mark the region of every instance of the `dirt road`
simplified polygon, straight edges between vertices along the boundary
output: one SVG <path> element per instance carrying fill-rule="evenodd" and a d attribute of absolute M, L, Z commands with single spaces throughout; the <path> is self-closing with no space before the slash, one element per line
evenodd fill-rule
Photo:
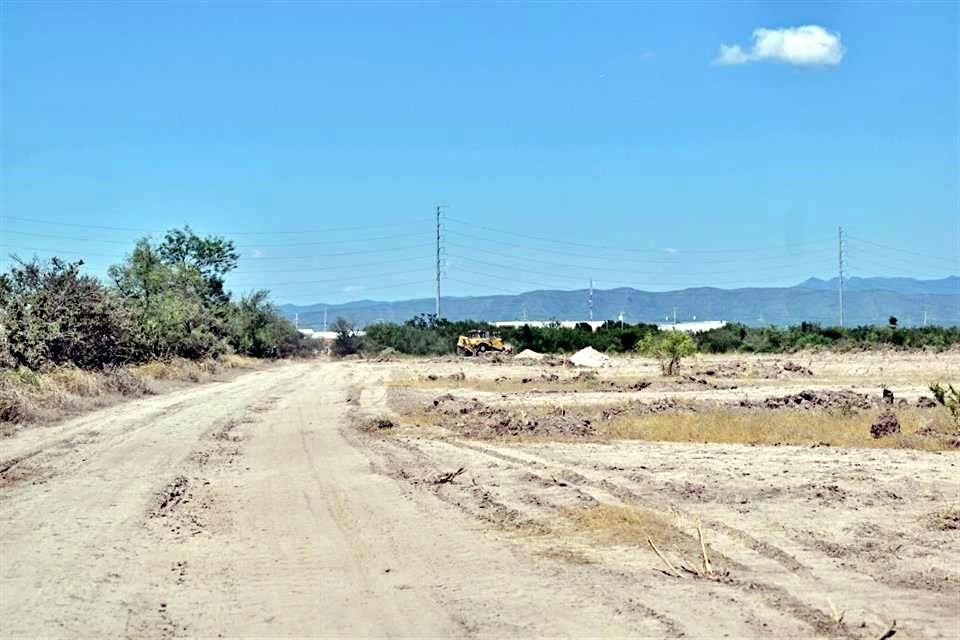
<path fill-rule="evenodd" d="M 122 405 L 56 426 L 29 430 L 3 444 L 1 468 L 22 460 L 4 472 L 0 500 L 2 598 L 0 602 L 0 637 L 235 636 L 423 636 L 485 634 L 575 635 L 637 632 L 645 629 L 620 623 L 601 603 L 579 602 L 581 592 L 556 583 L 551 574 L 525 559 L 503 537 L 442 502 L 406 495 L 398 484 L 372 470 L 370 460 L 344 436 L 347 403 L 355 372 L 344 364 L 296 364 L 248 374 L 235 380 Z"/>
<path fill-rule="evenodd" d="M 755 447 L 708 448 L 636 443 L 623 450 L 607 445 L 482 445 L 457 439 L 379 438 L 361 435 L 349 424 L 352 410 L 376 412 L 385 407 L 385 383 L 393 368 L 362 363 L 299 363 L 246 374 L 234 380 L 128 403 L 50 427 L 27 429 L 0 445 L 0 637 L 431 636 L 878 637 L 897 616 L 902 637 L 950 637 L 960 620 L 954 607 L 959 577 L 949 561 L 957 546 L 955 532 L 937 532 L 939 549 L 917 548 L 924 525 L 917 516 L 958 494 L 954 457 L 916 452 L 875 452 L 866 464 L 838 453 L 822 458 L 810 450 L 770 448 L 766 463 Z M 539 526 L 578 502 L 688 507 L 699 503 L 726 578 L 714 581 L 665 577 L 648 550 L 629 546 L 595 547 L 580 534 L 560 536 Z M 874 523 L 885 535 L 892 530 L 891 549 L 820 543 L 832 517 L 841 517 L 842 535 L 871 536 L 859 530 L 872 516 L 892 518 Z M 799 461 L 812 466 L 817 477 L 786 489 L 756 471 L 800 472 Z M 883 576 L 889 554 L 917 560 L 915 573 Z M 436 486 L 429 479 L 463 465 L 469 470 L 455 482 Z M 789 512 L 804 501 L 812 505 L 788 531 Z M 847 502 L 827 504 L 822 496 L 839 490 Z M 838 625 L 828 601 L 848 616 Z M 849 476 L 857 476 L 857 492 L 845 487 Z"/>

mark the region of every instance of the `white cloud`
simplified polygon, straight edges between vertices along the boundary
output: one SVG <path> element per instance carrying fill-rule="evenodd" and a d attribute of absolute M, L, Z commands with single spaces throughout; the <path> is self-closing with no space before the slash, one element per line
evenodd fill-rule
<path fill-rule="evenodd" d="M 675 254 L 679 251 L 677 249 L 670 247 L 668 247 L 663 249 L 664 252 L 668 254 Z"/>
<path fill-rule="evenodd" d="M 265 257 L 265 256 L 264 252 L 259 249 L 254 249 L 252 253 L 252 258 L 257 259 Z"/>
<path fill-rule="evenodd" d="M 817 25 L 802 26 L 778 29 L 757 28 L 753 33 L 753 45 L 751 51 L 745 51 L 738 45 L 721 45 L 719 54 L 714 63 L 722 65 L 736 65 L 759 61 L 777 61 L 800 66 L 834 66 L 840 64 L 845 52 L 839 33 L 832 33 Z"/>

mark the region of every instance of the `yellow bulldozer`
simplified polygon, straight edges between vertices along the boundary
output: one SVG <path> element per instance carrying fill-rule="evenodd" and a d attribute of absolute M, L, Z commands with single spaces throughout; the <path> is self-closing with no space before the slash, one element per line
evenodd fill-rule
<path fill-rule="evenodd" d="M 478 355 L 491 351 L 502 352 L 509 352 L 512 348 L 503 342 L 501 337 L 485 330 L 473 330 L 464 335 L 459 336 L 457 343 L 457 350 L 458 354 L 471 356 Z"/>

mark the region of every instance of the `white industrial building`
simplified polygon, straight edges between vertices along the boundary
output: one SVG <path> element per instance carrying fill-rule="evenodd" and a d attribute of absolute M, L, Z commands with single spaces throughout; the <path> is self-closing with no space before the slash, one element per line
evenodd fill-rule
<path fill-rule="evenodd" d="M 605 321 L 590 320 L 570 321 L 519 321 L 499 321 L 491 323 L 496 327 L 509 328 L 517 328 L 528 325 L 532 328 L 539 328 L 551 326 L 559 326 L 565 328 L 575 328 L 580 324 L 587 324 L 595 331 L 605 323 Z M 727 321 L 694 321 L 689 322 L 665 323 L 657 325 L 659 330 L 663 331 L 674 330 L 689 333 L 697 333 L 720 328 L 726 325 Z"/>

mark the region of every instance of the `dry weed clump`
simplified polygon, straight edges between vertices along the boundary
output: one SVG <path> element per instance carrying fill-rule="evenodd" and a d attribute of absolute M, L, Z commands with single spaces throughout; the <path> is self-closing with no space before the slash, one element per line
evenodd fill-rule
<path fill-rule="evenodd" d="M 942 531 L 960 531 L 960 504 L 956 504 L 939 511 L 931 513 L 926 517 L 926 522 L 930 528 Z"/>
<path fill-rule="evenodd" d="M 777 445 L 821 445 L 851 447 L 908 448 L 928 450 L 942 450 L 957 449 L 960 443 L 954 434 L 924 426 L 930 415 L 923 410 L 911 409 L 898 412 L 902 429 L 901 433 L 879 438 L 872 437 L 870 428 L 879 411 L 873 411 L 852 415 L 824 411 L 769 411 L 745 412 L 719 409 L 695 413 L 662 413 L 642 415 L 620 415 L 598 425 L 600 435 L 612 439 L 633 439 L 657 441 L 735 444 Z"/>
<path fill-rule="evenodd" d="M 568 512 L 577 532 L 590 534 L 608 542 L 645 545 L 648 538 L 653 538 L 670 546 L 676 545 L 694 547 L 695 541 L 667 518 L 656 512 L 642 508 L 604 504 Z"/>
<path fill-rule="evenodd" d="M 48 385 L 53 390 L 80 397 L 96 397 L 105 393 L 104 376 L 100 374 L 82 370 L 72 366 L 65 366 L 54 370 L 42 376 L 44 386 Z"/>
<path fill-rule="evenodd" d="M 116 367 L 97 371 L 83 370 L 73 366 L 62 366 L 39 373 L 24 368 L 0 370 L 0 423 L 19 424 L 56 419 L 107 404 L 118 397 L 135 397 L 152 394 L 149 381 L 199 382 L 225 369 L 253 367 L 256 360 L 241 356 L 228 356 L 222 359 L 196 362 L 180 359 L 164 362 L 150 362 L 130 368 Z M 3 431 L 9 436 L 9 428 Z"/>

